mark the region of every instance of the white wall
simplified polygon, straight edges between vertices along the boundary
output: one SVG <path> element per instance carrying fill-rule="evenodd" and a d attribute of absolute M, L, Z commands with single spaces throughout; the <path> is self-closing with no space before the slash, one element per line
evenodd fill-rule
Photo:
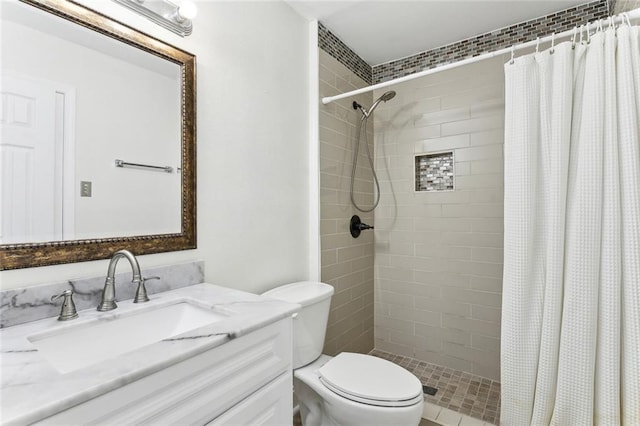
<path fill-rule="evenodd" d="M 278 284 L 307 278 L 309 269 L 308 221 L 310 201 L 308 195 L 308 62 L 309 54 L 307 21 L 282 2 L 198 2 L 199 13 L 191 36 L 184 38 L 174 35 L 110 1 L 102 0 L 83 0 L 91 7 L 197 55 L 198 250 L 140 256 L 141 268 L 175 262 L 199 259 L 205 260 L 205 281 L 249 291 L 263 291 Z M 107 273 L 107 260 L 0 272 L 1 288 L 5 289 Z"/>

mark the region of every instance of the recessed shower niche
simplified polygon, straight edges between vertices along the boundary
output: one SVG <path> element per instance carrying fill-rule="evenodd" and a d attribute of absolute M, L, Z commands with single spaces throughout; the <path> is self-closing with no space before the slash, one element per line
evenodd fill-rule
<path fill-rule="evenodd" d="M 415 155 L 415 192 L 444 191 L 454 191 L 454 156 L 452 151 L 447 152 L 433 153 Z"/>

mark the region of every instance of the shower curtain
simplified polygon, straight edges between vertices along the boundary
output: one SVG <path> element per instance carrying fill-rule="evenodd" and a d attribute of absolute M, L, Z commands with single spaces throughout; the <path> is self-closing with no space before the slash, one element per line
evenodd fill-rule
<path fill-rule="evenodd" d="M 592 36 L 589 44 L 566 42 L 546 51 L 518 58 L 506 64 L 505 177 L 505 245 L 501 350 L 502 409 L 501 422 L 505 425 L 640 425 L 640 27 L 625 24 L 616 29 L 611 27 Z"/>

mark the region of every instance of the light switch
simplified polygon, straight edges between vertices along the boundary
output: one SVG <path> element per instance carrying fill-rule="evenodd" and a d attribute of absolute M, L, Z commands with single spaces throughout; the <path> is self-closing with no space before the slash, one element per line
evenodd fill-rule
<path fill-rule="evenodd" d="M 92 195 L 92 182 L 90 181 L 81 181 L 81 197 L 91 197 Z"/>

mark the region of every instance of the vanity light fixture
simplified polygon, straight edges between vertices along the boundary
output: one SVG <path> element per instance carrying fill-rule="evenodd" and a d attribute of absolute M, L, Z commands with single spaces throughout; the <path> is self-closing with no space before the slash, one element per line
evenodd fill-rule
<path fill-rule="evenodd" d="M 168 0 L 112 0 L 144 16 L 153 22 L 183 37 L 190 35 L 192 32 L 192 20 L 197 16 L 197 8 L 194 2 L 190 0 L 178 0 L 179 4 L 173 2 Z"/>

